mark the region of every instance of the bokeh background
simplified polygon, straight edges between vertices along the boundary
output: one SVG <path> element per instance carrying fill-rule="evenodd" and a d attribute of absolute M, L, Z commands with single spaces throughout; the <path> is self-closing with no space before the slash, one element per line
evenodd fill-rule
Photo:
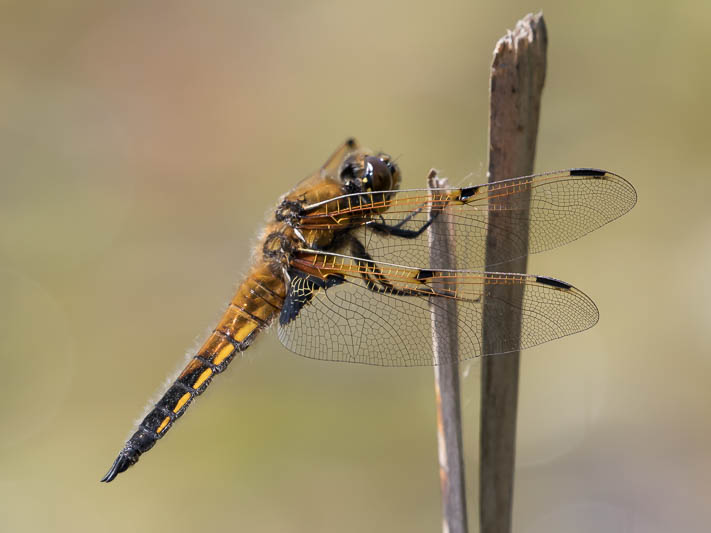
<path fill-rule="evenodd" d="M 639 532 L 706 531 L 711 518 L 710 323 L 709 95 L 711 88 L 708 2 L 442 1 L 90 2 L 0 1 L 0 352 L 3 398 L 0 414 L 0 531 L 384 531 L 433 532 L 441 528 L 432 369 L 387 369 L 317 362 L 293 356 L 268 333 L 221 377 L 141 463 L 109 485 L 98 484 L 148 401 L 212 328 L 245 268 L 256 233 L 276 198 L 316 167 L 347 135 L 399 157 L 408 187 L 422 186 L 428 168 L 437 167 L 456 184 L 486 181 L 488 72 L 494 43 L 526 13 L 543 7 L 549 31 L 549 64 L 538 143 L 537 171 L 587 165 L 608 168 L 626 176 L 638 188 L 639 204 L 629 215 L 583 240 L 531 259 L 529 271 L 561 277 L 584 289 L 599 305 L 602 320 L 594 330 L 525 352 L 522 361 L 514 530 L 522 532 Z M 466 364 L 463 391 L 471 531 L 476 531 L 479 371 L 477 361 Z"/>

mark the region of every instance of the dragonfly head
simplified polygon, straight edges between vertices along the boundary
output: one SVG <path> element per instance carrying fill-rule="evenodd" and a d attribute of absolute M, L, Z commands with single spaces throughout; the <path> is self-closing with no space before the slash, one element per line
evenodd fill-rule
<path fill-rule="evenodd" d="M 399 188 L 401 177 L 399 169 L 388 154 L 381 153 L 374 155 L 363 153 L 356 153 L 347 157 L 343 162 L 338 176 L 343 184 L 343 190 L 345 194 L 394 190 Z"/>

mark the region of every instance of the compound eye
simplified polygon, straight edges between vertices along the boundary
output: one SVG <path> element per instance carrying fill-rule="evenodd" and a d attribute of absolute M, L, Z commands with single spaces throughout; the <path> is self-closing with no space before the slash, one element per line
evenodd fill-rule
<path fill-rule="evenodd" d="M 392 161 L 388 159 L 388 160 L 385 161 L 387 167 L 391 174 L 391 176 L 393 176 L 398 172 L 398 168 L 396 164 Z"/>
<path fill-rule="evenodd" d="M 351 155 L 344 161 L 339 172 L 339 176 L 344 194 L 349 194 L 361 192 L 363 189 L 362 173 L 363 175 L 363 163 Z"/>
<path fill-rule="evenodd" d="M 381 191 L 391 189 L 393 183 L 392 174 L 387 162 L 380 157 L 371 156 L 366 158 L 366 169 L 368 169 L 367 176 L 368 180 L 366 184 L 367 190 Z"/>
<path fill-rule="evenodd" d="M 354 162 L 347 162 L 343 167 L 341 171 L 340 176 L 341 180 L 353 180 L 357 178 L 359 173 L 358 168 Z"/>

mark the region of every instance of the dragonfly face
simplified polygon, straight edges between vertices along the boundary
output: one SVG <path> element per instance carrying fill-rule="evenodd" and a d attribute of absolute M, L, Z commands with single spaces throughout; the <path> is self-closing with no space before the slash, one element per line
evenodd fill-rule
<path fill-rule="evenodd" d="M 304 247 L 326 251 L 339 251 L 347 241 L 345 234 L 354 228 L 370 222 L 375 215 L 382 211 L 382 204 L 391 198 L 400 185 L 400 171 L 389 155 L 382 153 L 375 155 L 368 151 L 357 147 L 355 141 L 350 141 L 337 151 L 319 173 L 303 181 L 283 198 L 276 210 L 273 221 L 267 225 L 262 251 L 266 262 L 270 263 L 274 272 L 282 271 L 286 280 L 290 278 L 288 271 L 293 267 L 292 260 L 297 250 Z M 321 216 L 327 223 L 320 227 L 307 227 L 302 222 L 307 219 L 312 221 Z M 328 213 L 341 209 L 343 214 L 334 220 Z"/>
<path fill-rule="evenodd" d="M 376 156 L 361 152 L 347 157 L 341 165 L 339 173 L 339 177 L 343 185 L 343 194 L 353 194 L 367 192 L 393 191 L 399 188 L 401 178 L 399 169 L 387 154 L 380 153 Z"/>
<path fill-rule="evenodd" d="M 258 244 L 252 266 L 212 334 L 141 423 L 102 481 L 111 481 L 157 442 L 232 359 L 251 344 L 259 332 L 276 321 L 279 339 L 291 351 L 310 358 L 388 366 L 410 366 L 448 363 L 435 357 L 431 345 L 451 341 L 431 327 L 432 308 L 453 308 L 448 303 L 457 303 L 450 319 L 456 324 L 461 359 L 520 350 L 587 329 L 598 321 L 597 306 L 583 293 L 566 282 L 542 276 L 489 272 L 485 247 L 487 231 L 502 213 L 528 230 L 512 229 L 496 243 L 498 262 L 557 247 L 582 236 L 627 212 L 636 203 L 636 192 L 628 182 L 616 174 L 598 169 L 573 169 L 460 188 L 400 190 L 400 171 L 389 156 L 362 150 L 353 139 L 343 144 L 316 173 L 305 179 L 281 199 Z M 502 315 L 514 309 L 521 317 L 520 335 L 482 340 L 482 318 L 487 305 Z M 437 243 L 445 239 L 454 243 L 456 265 L 449 269 L 436 268 Z M 505 285 L 520 289 L 515 298 L 502 297 L 495 287 Z"/>

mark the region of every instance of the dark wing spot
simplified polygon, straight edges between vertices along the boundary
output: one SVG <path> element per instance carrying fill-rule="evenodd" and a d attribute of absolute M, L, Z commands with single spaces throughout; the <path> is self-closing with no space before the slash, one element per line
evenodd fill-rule
<path fill-rule="evenodd" d="M 573 176 L 591 177 L 600 178 L 604 177 L 606 175 L 606 171 L 600 169 L 588 168 L 578 168 L 570 170 L 570 175 Z"/>
<path fill-rule="evenodd" d="M 324 279 L 301 272 L 297 270 L 291 270 L 289 273 L 291 277 L 291 282 L 280 314 L 279 321 L 280 326 L 286 325 L 296 318 L 303 307 L 311 301 L 314 296 L 316 291 L 320 289 L 327 289 L 344 282 L 343 276 L 333 274 Z"/>
<path fill-rule="evenodd" d="M 419 270 L 415 278 L 416 280 L 421 282 L 424 283 L 429 279 L 435 277 L 436 273 L 436 272 L 432 270 L 422 269 L 420 270 Z"/>
<path fill-rule="evenodd" d="M 460 201 L 464 201 L 474 196 L 480 187 L 476 186 L 472 186 L 470 187 L 462 188 L 460 194 Z"/>
<path fill-rule="evenodd" d="M 572 285 L 560 280 L 553 278 L 542 276 L 537 276 L 536 279 L 537 282 L 545 285 L 567 290 L 573 287 Z"/>

